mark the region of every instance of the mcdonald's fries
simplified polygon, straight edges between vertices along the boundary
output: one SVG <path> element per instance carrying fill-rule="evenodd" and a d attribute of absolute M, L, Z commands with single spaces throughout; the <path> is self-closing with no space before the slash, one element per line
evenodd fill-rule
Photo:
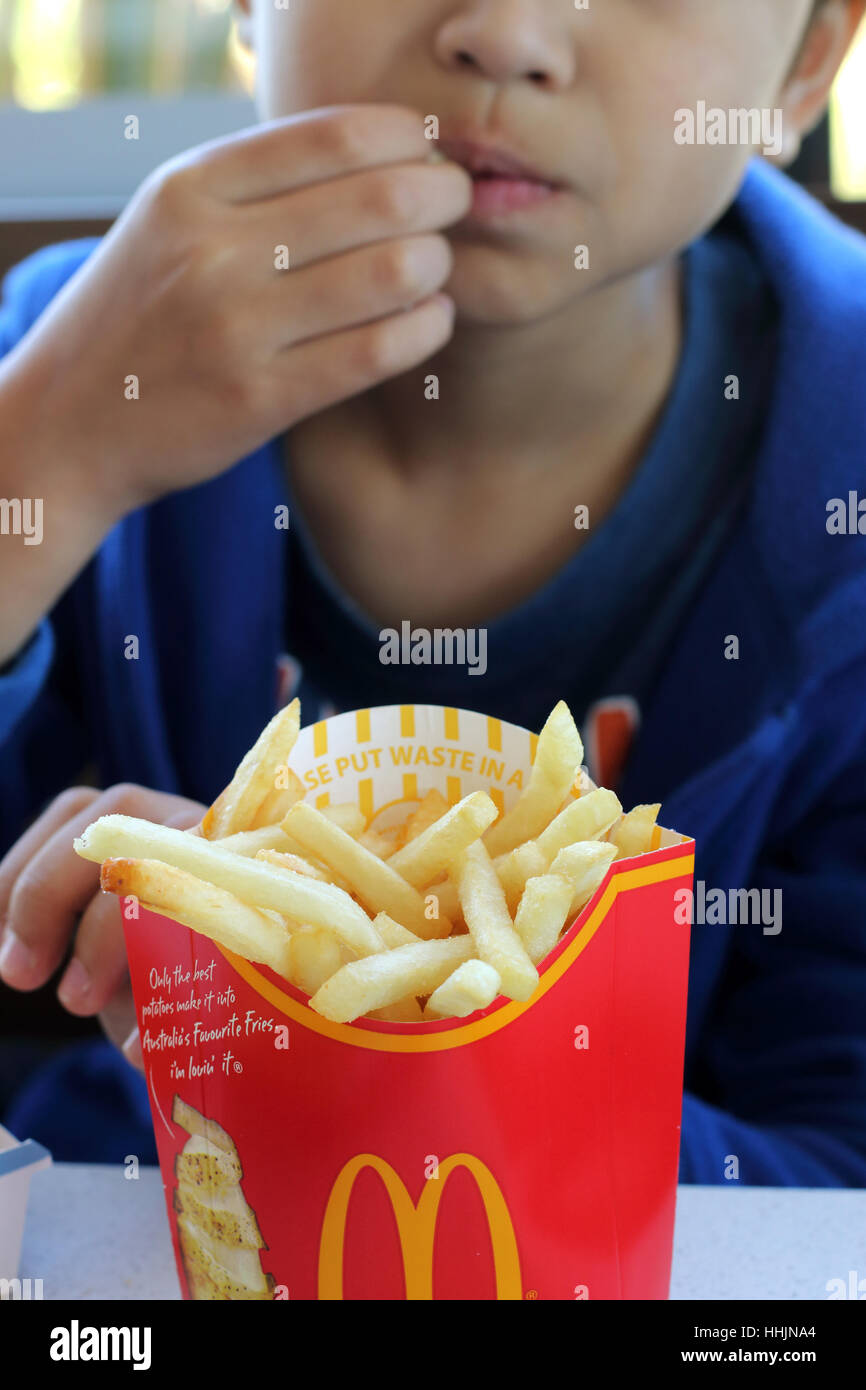
<path fill-rule="evenodd" d="M 289 812 L 282 824 L 287 833 L 336 871 L 351 884 L 363 905 L 372 912 L 385 911 L 397 918 L 418 936 L 425 938 L 449 935 L 452 926 L 446 917 L 431 918 L 427 916 L 423 899 L 416 889 L 394 869 L 306 803 L 298 803 Z"/>
<path fill-rule="evenodd" d="M 339 940 L 333 932 L 323 928 L 303 928 L 292 934 L 289 945 L 290 954 L 288 976 L 302 989 L 311 996 L 343 965 L 343 957 Z"/>
<path fill-rule="evenodd" d="M 290 847 L 284 833 L 278 825 L 271 825 L 254 830 L 238 832 L 227 837 L 213 840 L 213 844 L 244 857 L 256 858 L 260 850 L 281 850 L 288 851 Z"/>
<path fill-rule="evenodd" d="M 598 788 L 566 806 L 537 836 L 537 844 L 549 863 L 560 850 L 573 843 L 598 839 L 610 829 L 621 815 L 622 806 L 615 794 L 607 789 Z"/>
<path fill-rule="evenodd" d="M 407 998 L 396 1003 L 370 1012 L 369 1017 L 388 1022 L 403 1023 L 422 1023 L 424 1019 L 424 1013 L 417 998 L 409 995 Z"/>
<path fill-rule="evenodd" d="M 575 781 L 583 759 L 583 745 L 568 707 L 561 700 L 554 709 L 541 732 L 528 786 L 519 798 L 515 806 L 487 831 L 485 840 L 489 853 L 494 856 L 515 848 L 520 843 L 537 835 L 559 809 Z"/>
<path fill-rule="evenodd" d="M 479 957 L 498 971 L 504 992 L 513 999 L 524 1000 L 530 997 L 538 982 L 538 973 L 529 958 L 509 915 L 504 893 L 486 847 L 482 841 L 477 841 L 458 854 L 455 863 L 455 878 L 465 920 Z"/>
<path fill-rule="evenodd" d="M 349 834 L 359 836 L 365 831 L 366 825 L 365 818 L 359 809 L 350 803 L 342 803 L 332 806 L 323 807 L 321 812 L 324 816 Z"/>
<path fill-rule="evenodd" d="M 296 796 L 296 790 L 302 795 L 303 789 L 295 774 L 289 774 L 287 760 L 297 739 L 300 725 L 300 703 L 295 699 L 272 719 L 239 765 L 231 781 L 203 817 L 200 831 L 208 839 L 221 838 L 234 832 L 258 828 L 256 823 L 266 801 L 273 814 L 273 820 L 281 819 Z M 279 797 L 275 800 L 272 795 L 276 791 L 283 792 L 282 814 L 278 811 Z M 280 775 L 284 770 L 286 775 L 284 781 Z"/>
<path fill-rule="evenodd" d="M 495 867 L 504 891 L 509 911 L 513 913 L 516 909 L 528 879 L 532 876 L 544 873 L 548 865 L 548 859 L 535 840 L 529 840 L 506 854 L 498 857 L 494 862 Z"/>
<path fill-rule="evenodd" d="M 370 798 L 330 804 L 327 794 L 306 800 L 316 781 L 287 766 L 300 729 L 300 708 L 296 700 L 270 722 L 194 832 L 182 831 L 119 815 L 104 816 L 74 843 L 80 856 L 102 864 L 102 887 L 172 918 L 253 962 L 264 964 L 309 996 L 309 1007 L 335 1023 L 366 1016 L 388 1022 L 419 1024 L 489 1008 L 499 995 L 524 1002 L 535 992 L 541 966 L 567 928 L 600 887 L 614 860 L 658 848 L 657 805 L 639 806 L 626 814 L 614 793 L 593 783 L 581 766 L 582 744 L 570 712 L 560 701 L 540 732 L 528 782 L 504 815 L 486 790 L 460 795 L 458 778 L 447 778 L 452 805 L 437 787 L 418 790 L 414 772 L 403 818 L 392 801 L 372 824 L 361 808 Z"/>
<path fill-rule="evenodd" d="M 274 780 L 280 784 L 269 791 L 250 822 L 250 829 L 254 830 L 278 824 L 292 805 L 303 797 L 304 791 L 303 785 L 295 773 L 286 767 L 275 767 Z"/>
<path fill-rule="evenodd" d="M 625 858 L 647 852 L 651 847 L 652 836 L 660 809 L 660 804 L 639 805 L 630 812 L 622 816 L 609 833 L 609 841 L 617 847 L 617 858 Z"/>
<path fill-rule="evenodd" d="M 398 946 L 417 943 L 420 938 L 391 918 L 384 912 L 380 912 L 374 920 L 374 926 L 387 949 L 393 949 Z"/>
<path fill-rule="evenodd" d="M 131 855 L 133 846 L 161 855 L 163 861 L 226 890 L 240 900 L 260 908 L 270 908 L 297 922 L 331 929 L 360 956 L 382 950 L 382 941 L 365 911 L 344 890 L 285 868 L 238 856 L 198 836 L 128 817 L 114 815 L 103 817 L 88 828 L 73 846 L 82 857 L 96 861 Z M 206 926 L 195 928 L 209 935 Z"/>
<path fill-rule="evenodd" d="M 445 798 L 437 789 L 432 788 L 424 796 L 417 810 L 411 814 L 404 823 L 397 847 L 400 848 L 414 839 L 448 811 L 450 805 Z"/>
<path fill-rule="evenodd" d="M 453 922 L 459 919 L 462 915 L 462 909 L 455 884 L 449 879 L 445 879 L 425 889 L 425 898 L 434 902 L 438 913 Z"/>
<path fill-rule="evenodd" d="M 359 844 L 381 859 L 386 859 L 396 850 L 397 830 L 395 829 L 388 831 L 366 830 L 356 836 Z"/>
<path fill-rule="evenodd" d="M 311 1007 L 333 1022 L 348 1022 L 372 1010 L 396 1003 L 407 995 L 430 994 L 451 974 L 458 965 L 471 958 L 475 948 L 469 935 L 402 946 L 343 966 L 311 998 Z"/>
<path fill-rule="evenodd" d="M 258 860 L 273 864 L 279 867 L 287 868 L 320 881 L 329 881 L 327 872 L 300 856 L 289 851 L 285 852 L 274 849 L 260 849 L 254 857 Z"/>
<path fill-rule="evenodd" d="M 550 866 L 552 874 L 561 876 L 568 880 L 572 888 L 572 897 L 569 907 L 569 914 L 572 918 L 592 896 L 602 881 L 611 863 L 616 857 L 616 847 L 604 842 L 587 841 L 573 844 L 559 851 Z"/>
<path fill-rule="evenodd" d="M 101 873 L 101 887 L 123 897 L 134 896 L 141 904 L 171 916 L 180 923 L 204 933 L 236 953 L 268 965 L 278 973 L 286 974 L 288 969 L 290 940 L 288 931 L 259 911 L 242 903 L 224 889 L 205 883 L 185 871 L 154 860 L 135 860 L 111 859 L 104 862 Z"/>
<path fill-rule="evenodd" d="M 514 928 L 520 938 L 531 961 L 536 965 L 548 954 L 555 944 L 562 928 L 566 923 L 574 890 L 570 881 L 562 875 L 552 874 L 533 877 L 527 880 L 514 920 Z"/>
<path fill-rule="evenodd" d="M 469 960 L 460 965 L 431 995 L 427 1003 L 427 1012 L 433 1015 L 464 1017 L 480 1009 L 487 1008 L 501 992 L 501 979 L 494 968 L 481 960 Z"/>
<path fill-rule="evenodd" d="M 415 837 L 402 849 L 395 852 L 390 859 L 390 868 L 399 873 L 411 884 L 418 888 L 428 885 L 446 869 L 455 855 L 478 838 L 496 818 L 496 808 L 489 796 L 482 792 L 476 792 L 466 797 Z"/>
<path fill-rule="evenodd" d="M 312 859 L 308 859 L 291 850 L 261 849 L 255 854 L 255 859 L 286 868 L 323 882 L 330 882 L 346 892 L 351 892 L 350 885 L 333 870 L 329 870 L 326 865 Z M 293 843 L 287 839 L 286 845 Z"/>

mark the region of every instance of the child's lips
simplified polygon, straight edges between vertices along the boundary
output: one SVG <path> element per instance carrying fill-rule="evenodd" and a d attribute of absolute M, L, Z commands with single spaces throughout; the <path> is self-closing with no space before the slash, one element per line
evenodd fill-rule
<path fill-rule="evenodd" d="M 563 190 L 543 173 L 528 166 L 507 150 L 470 140 L 444 138 L 439 147 L 443 154 L 466 169 L 473 181 L 473 203 L 467 220 L 485 220 L 532 208 L 550 200 Z"/>
<path fill-rule="evenodd" d="M 500 215 L 533 207 L 553 197 L 558 191 L 554 185 L 539 181 L 503 176 L 475 176 L 473 180 L 473 200 L 470 218 L 483 218 Z"/>

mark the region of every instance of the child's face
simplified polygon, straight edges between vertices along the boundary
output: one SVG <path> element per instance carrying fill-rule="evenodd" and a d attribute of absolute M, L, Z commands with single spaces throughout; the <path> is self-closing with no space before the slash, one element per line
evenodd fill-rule
<path fill-rule="evenodd" d="M 449 233 L 456 255 L 449 289 L 464 320 L 503 324 L 536 319 L 566 307 L 580 295 L 671 256 L 713 223 L 735 192 L 752 149 L 741 144 L 683 144 L 675 141 L 675 113 L 682 108 L 767 108 L 766 121 L 778 105 L 812 7 L 812 0 L 593 0 L 585 11 L 569 0 L 304 0 L 281 10 L 272 0 L 252 0 L 259 112 L 265 120 L 335 103 L 400 103 L 439 118 L 441 143 L 464 137 L 508 151 L 561 189 L 517 211 L 468 219 Z M 589 247 L 589 269 L 575 269 L 575 246 Z"/>

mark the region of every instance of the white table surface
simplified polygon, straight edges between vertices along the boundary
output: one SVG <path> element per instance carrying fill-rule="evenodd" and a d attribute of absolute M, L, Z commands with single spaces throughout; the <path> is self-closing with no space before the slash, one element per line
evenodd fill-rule
<path fill-rule="evenodd" d="M 671 1295 L 672 1299 L 827 1300 L 827 1281 L 840 1278 L 848 1284 L 850 1270 L 866 1280 L 866 1190 L 811 1190 L 688 1186 L 679 1188 Z M 137 1181 L 125 1178 L 122 1166 L 58 1164 L 33 1174 L 19 1276 L 42 1279 L 45 1299 L 169 1300 L 179 1296 L 160 1175 L 157 1168 L 142 1168 Z"/>

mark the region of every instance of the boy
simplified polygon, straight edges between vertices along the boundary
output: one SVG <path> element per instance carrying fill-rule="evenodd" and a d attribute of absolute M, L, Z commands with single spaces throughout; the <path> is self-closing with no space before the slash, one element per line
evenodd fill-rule
<path fill-rule="evenodd" d="M 761 920 L 693 926 L 681 1180 L 820 1185 L 866 1182 L 866 638 L 866 561 L 859 535 L 830 535 L 826 508 L 858 487 L 866 432 L 866 250 L 736 137 L 689 144 L 687 112 L 779 114 L 765 145 L 786 161 L 819 117 L 865 0 L 597 0 L 584 10 L 562 0 L 345 0 L 281 10 L 267 0 L 240 0 L 241 35 L 256 51 L 259 112 L 272 125 L 192 152 L 149 180 L 104 241 L 49 249 L 19 267 L 6 284 L 0 407 L 3 496 L 44 499 L 44 544 L 2 537 L 3 836 L 11 847 L 0 871 L 3 979 L 20 990 L 42 985 L 75 941 L 58 993 L 73 1014 L 98 1014 L 118 1042 L 133 1024 L 116 903 L 99 896 L 94 868 L 73 856 L 72 836 L 108 810 L 192 825 L 274 709 L 274 670 L 284 699 L 298 688 L 307 720 L 338 707 L 417 700 L 475 708 L 536 728 L 561 696 L 582 722 L 597 773 L 628 803 L 664 799 L 663 821 L 697 838 L 697 880 L 716 890 L 755 886 L 785 910 Z M 384 665 L 379 635 L 402 625 L 483 629 L 487 670 Z M 15 835 L 93 757 L 108 791 L 69 790 Z"/>

